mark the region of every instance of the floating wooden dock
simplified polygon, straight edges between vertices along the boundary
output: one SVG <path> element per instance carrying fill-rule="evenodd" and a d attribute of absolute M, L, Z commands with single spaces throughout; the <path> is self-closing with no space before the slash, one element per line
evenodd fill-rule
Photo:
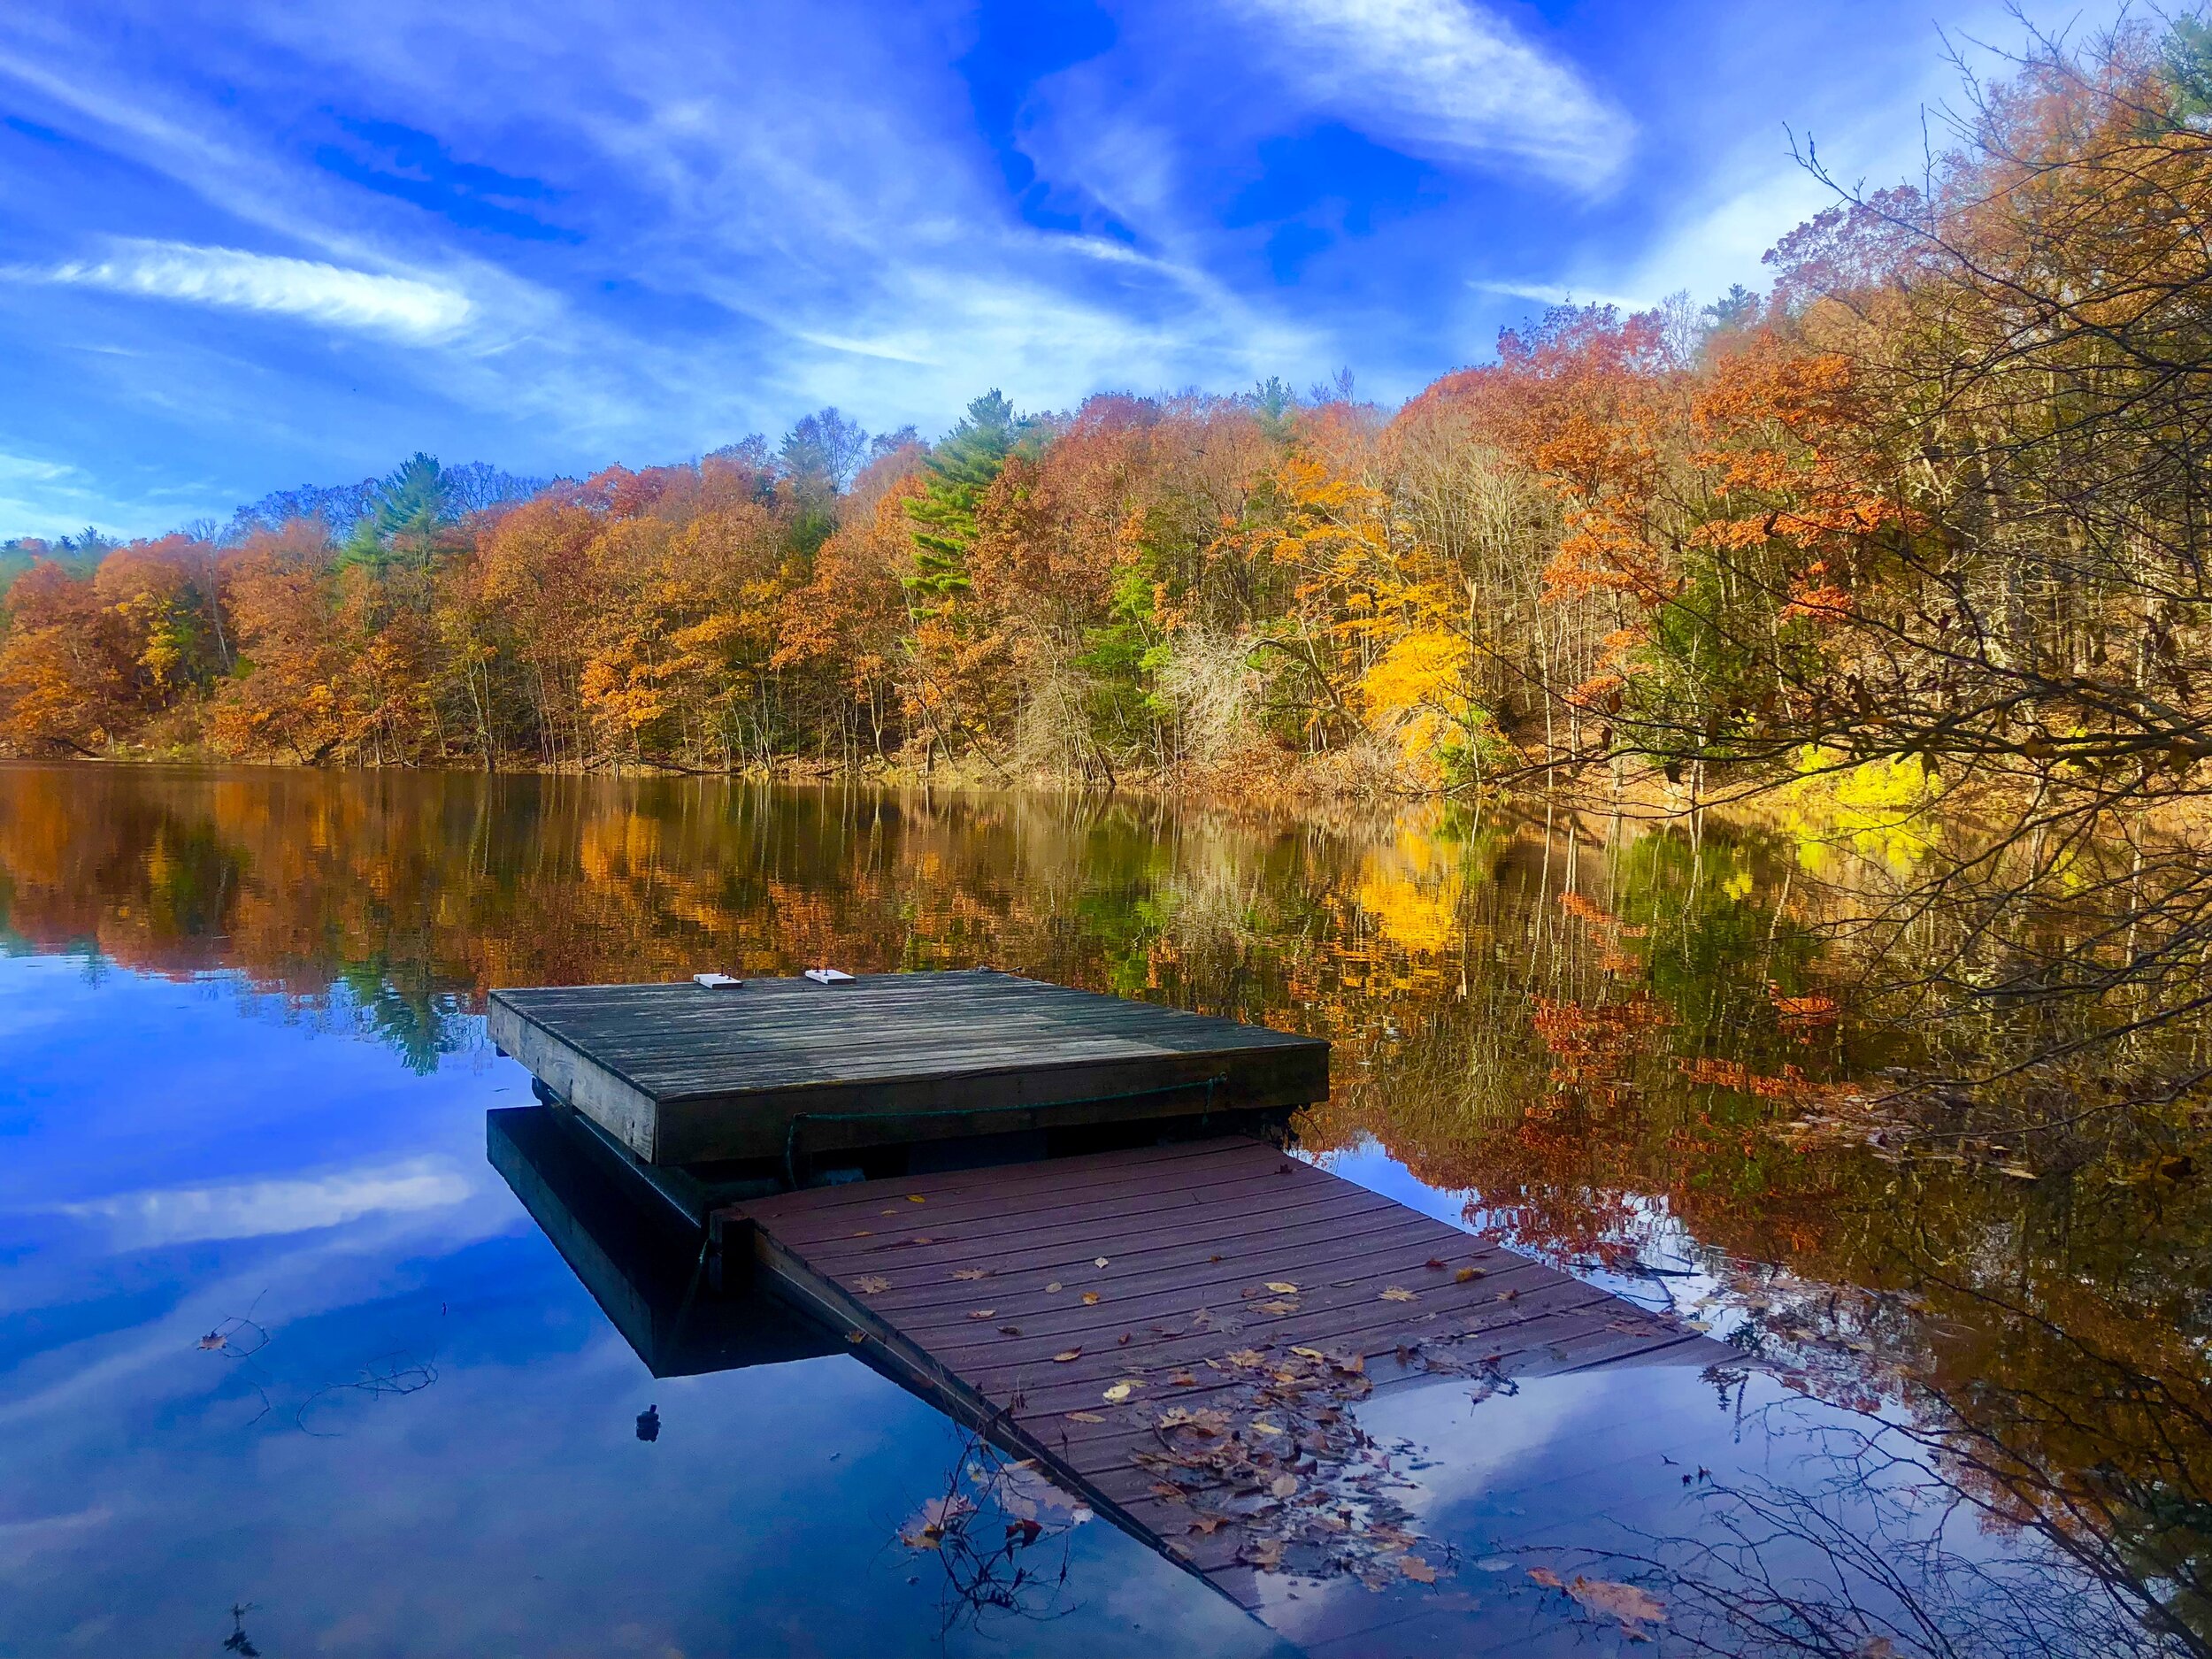
<path fill-rule="evenodd" d="M 1736 1359 L 1732 1352 L 1570 1276 L 1471 1237 L 1271 1146 L 1242 1138 L 1218 1139 L 798 1191 L 726 1205 L 710 1217 L 726 1274 L 749 1256 L 764 1283 L 848 1338 L 856 1354 L 1047 1471 L 1117 1523 L 1249 1609 L 1259 1603 L 1258 1574 L 1270 1571 L 1424 1578 L 1417 1519 L 1392 1503 L 1390 1471 L 1357 1429 L 1354 1407 L 1372 1390 L 1442 1371 L 1494 1387 L 1517 1375 L 1633 1363 L 1711 1364 Z"/>
<path fill-rule="evenodd" d="M 754 979 L 730 989 L 681 984 L 496 990 L 488 999 L 491 1037 L 532 1071 L 549 1095 L 590 1118 L 645 1163 L 664 1167 L 764 1160 L 795 1175 L 805 1156 L 829 1151 L 1301 1106 L 1327 1098 L 1327 1042 L 983 970 L 864 976 L 827 985 L 805 979 Z"/>

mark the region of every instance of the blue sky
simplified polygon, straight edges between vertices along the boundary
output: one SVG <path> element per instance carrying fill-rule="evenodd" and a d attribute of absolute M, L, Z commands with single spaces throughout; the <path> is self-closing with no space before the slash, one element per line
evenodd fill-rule
<path fill-rule="evenodd" d="M 1786 126 L 1813 134 L 1840 173 L 1883 181 L 1918 170 L 1921 105 L 1951 89 L 1940 33 L 2010 42 L 2018 34 L 1994 3 L 1387 0 L 983 0 L 961 4 L 644 4 L 611 0 L 326 4 L 319 0 L 12 0 L 0 23 L 0 535 L 157 532 L 277 489 L 380 473 L 415 448 L 537 474 L 678 460 L 833 403 L 872 428 L 947 429 L 968 397 L 997 384 L 1023 408 L 1066 408 L 1096 390 L 1240 389 L 1273 373 L 1302 386 L 1350 366 L 1363 394 L 1391 402 L 1491 351 L 1497 329 L 1558 295 L 1636 303 L 1759 281 L 1759 253 L 1824 199 L 1789 159 Z"/>

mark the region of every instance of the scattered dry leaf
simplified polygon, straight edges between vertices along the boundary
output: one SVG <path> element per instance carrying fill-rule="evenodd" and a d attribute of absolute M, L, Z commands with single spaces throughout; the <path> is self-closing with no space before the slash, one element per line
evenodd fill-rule
<path fill-rule="evenodd" d="M 1230 1364 L 1243 1368 L 1256 1368 L 1265 1364 L 1264 1356 L 1256 1350 L 1248 1348 L 1231 1351 L 1224 1356 Z"/>
<path fill-rule="evenodd" d="M 1425 1265 L 1427 1269 L 1434 1271 L 1442 1271 L 1446 1268 L 1447 1264 L 1441 1258 L 1431 1257 L 1426 1260 Z"/>
<path fill-rule="evenodd" d="M 1271 1495 L 1278 1499 L 1287 1499 L 1295 1494 L 1300 1484 L 1294 1475 L 1285 1473 L 1277 1476 L 1271 1484 L 1269 1489 Z"/>
<path fill-rule="evenodd" d="M 966 1316 L 972 1319 L 979 1320 L 987 1319 L 995 1317 L 995 1309 L 983 1309 L 970 1310 Z"/>
<path fill-rule="evenodd" d="M 1471 1266 L 1460 1268 L 1455 1274 L 1455 1282 L 1466 1283 L 1484 1276 L 1484 1270 Z"/>
<path fill-rule="evenodd" d="M 1263 1436 L 1272 1437 L 1280 1437 L 1285 1432 L 1280 1426 L 1266 1421 L 1256 1419 L 1248 1425 L 1253 1432 Z"/>
<path fill-rule="evenodd" d="M 1110 1264 L 1110 1258 L 1102 1256 L 1094 1259 L 1094 1266 L 1103 1268 Z"/>
<path fill-rule="evenodd" d="M 1394 1302 L 1409 1303 L 1417 1300 L 1417 1294 L 1404 1288 L 1394 1286 L 1386 1288 L 1379 1294 L 1379 1299 Z"/>
<path fill-rule="evenodd" d="M 1022 1334 L 1019 1327 L 1009 1325 L 999 1327 L 999 1333 L 1002 1335 L 1010 1337 L 1017 1337 Z"/>
<path fill-rule="evenodd" d="M 1068 1420 L 1090 1424 L 1103 1424 L 1106 1420 L 1102 1416 L 1085 1410 L 1075 1410 L 1066 1414 Z"/>
<path fill-rule="evenodd" d="M 1055 1354 L 1052 1357 L 1056 1363 L 1070 1363 L 1079 1357 L 1083 1350 L 1079 1347 Z"/>
<path fill-rule="evenodd" d="M 1063 1290 L 1064 1286 L 1059 1281 L 1048 1282 L 1045 1288 L 1047 1293 L 1056 1294 Z"/>
<path fill-rule="evenodd" d="M 1264 1286 L 1268 1291 L 1282 1294 L 1295 1295 L 1299 1290 L 1298 1285 L 1289 1281 L 1268 1281 Z"/>
<path fill-rule="evenodd" d="M 853 1287 L 859 1294 L 869 1295 L 888 1290 L 891 1286 L 890 1280 L 879 1275 L 863 1275 L 853 1281 Z"/>
<path fill-rule="evenodd" d="M 1528 1576 L 1531 1580 L 1542 1586 L 1552 1588 L 1563 1588 L 1563 1582 L 1549 1569 L 1540 1567 L 1528 1570 Z"/>
<path fill-rule="evenodd" d="M 219 1331 L 210 1333 L 198 1339 L 198 1346 L 201 1349 L 212 1351 L 221 1349 L 227 1346 L 227 1338 Z"/>
<path fill-rule="evenodd" d="M 1210 1536 L 1231 1520 L 1231 1517 L 1217 1512 L 1202 1511 L 1194 1516 L 1187 1531 Z"/>
<path fill-rule="evenodd" d="M 916 1204 L 922 1204 L 926 1201 L 922 1194 L 906 1194 L 907 1202 Z"/>
<path fill-rule="evenodd" d="M 1096 1305 L 1101 1300 L 1100 1292 L 1087 1292 L 1082 1294 L 1081 1300 L 1084 1305 Z"/>
<path fill-rule="evenodd" d="M 1108 1387 L 1103 1393 L 1104 1402 L 1110 1404 L 1119 1404 L 1127 1401 L 1135 1390 L 1145 1386 L 1141 1379 L 1125 1379 Z"/>
<path fill-rule="evenodd" d="M 853 1233 L 850 1236 L 857 1238 L 872 1236 L 872 1230 L 862 1229 Z"/>
<path fill-rule="evenodd" d="M 980 1268 L 955 1269 L 950 1277 L 956 1280 L 979 1280 L 989 1276 L 990 1270 Z"/>
<path fill-rule="evenodd" d="M 1407 1555 L 1400 1559 L 1397 1565 L 1407 1578 L 1424 1584 L 1434 1584 L 1438 1578 L 1437 1570 L 1417 1555 Z"/>

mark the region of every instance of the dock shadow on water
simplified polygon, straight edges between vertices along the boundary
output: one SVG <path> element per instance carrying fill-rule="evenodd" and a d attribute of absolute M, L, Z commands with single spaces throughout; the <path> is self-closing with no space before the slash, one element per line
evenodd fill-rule
<path fill-rule="evenodd" d="M 2212 1651 L 2203 1578 L 2212 1532 L 2211 1217 L 2189 1148 L 2011 1141 L 1976 1122 L 1929 1156 L 1884 1133 L 1808 1133 L 1893 1069 L 1937 1070 L 1970 1035 L 1859 1017 L 1871 981 L 1832 932 L 1835 877 L 1791 825 L 1631 834 L 1451 815 L 1294 821 L 1053 800 L 757 790 L 719 785 L 20 767 L 0 770 L 0 1031 L 7 1034 L 0 1394 L 16 1470 L 0 1520 L 0 1652 L 259 1652 L 828 1651 L 2124 1655 Z M 502 986 L 982 964 L 1329 1038 L 1336 1094 L 1296 1123 L 1298 1160 L 1446 1226 L 1465 1247 L 1559 1270 L 1702 1340 L 1694 1363 L 1494 1362 L 1483 1343 L 1271 1344 L 1264 1313 L 1048 1400 L 1073 1339 L 1007 1369 L 1006 1422 L 964 1420 L 850 1331 L 702 1274 L 699 1242 L 592 1165 L 483 1036 L 484 996 Z M 1279 1302 L 1317 1286 L 1256 1272 L 1224 1302 Z M 1009 1302 L 947 1278 L 996 1333 Z M 1115 1439 L 1113 1475 L 1071 1455 L 1089 1432 Z M 1071 1448 L 1007 1422 L 1049 1409 Z"/>

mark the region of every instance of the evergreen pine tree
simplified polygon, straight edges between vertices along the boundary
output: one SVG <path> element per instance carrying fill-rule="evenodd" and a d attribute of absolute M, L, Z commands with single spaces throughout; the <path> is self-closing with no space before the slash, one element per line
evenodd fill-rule
<path fill-rule="evenodd" d="M 918 552 L 915 574 L 907 580 L 909 588 L 941 603 L 968 589 L 967 557 L 977 534 L 976 507 L 1018 443 L 1027 423 L 1017 419 L 1010 403 L 997 388 L 974 400 L 953 433 L 936 447 L 924 464 L 929 475 L 923 495 L 907 504 Z"/>

